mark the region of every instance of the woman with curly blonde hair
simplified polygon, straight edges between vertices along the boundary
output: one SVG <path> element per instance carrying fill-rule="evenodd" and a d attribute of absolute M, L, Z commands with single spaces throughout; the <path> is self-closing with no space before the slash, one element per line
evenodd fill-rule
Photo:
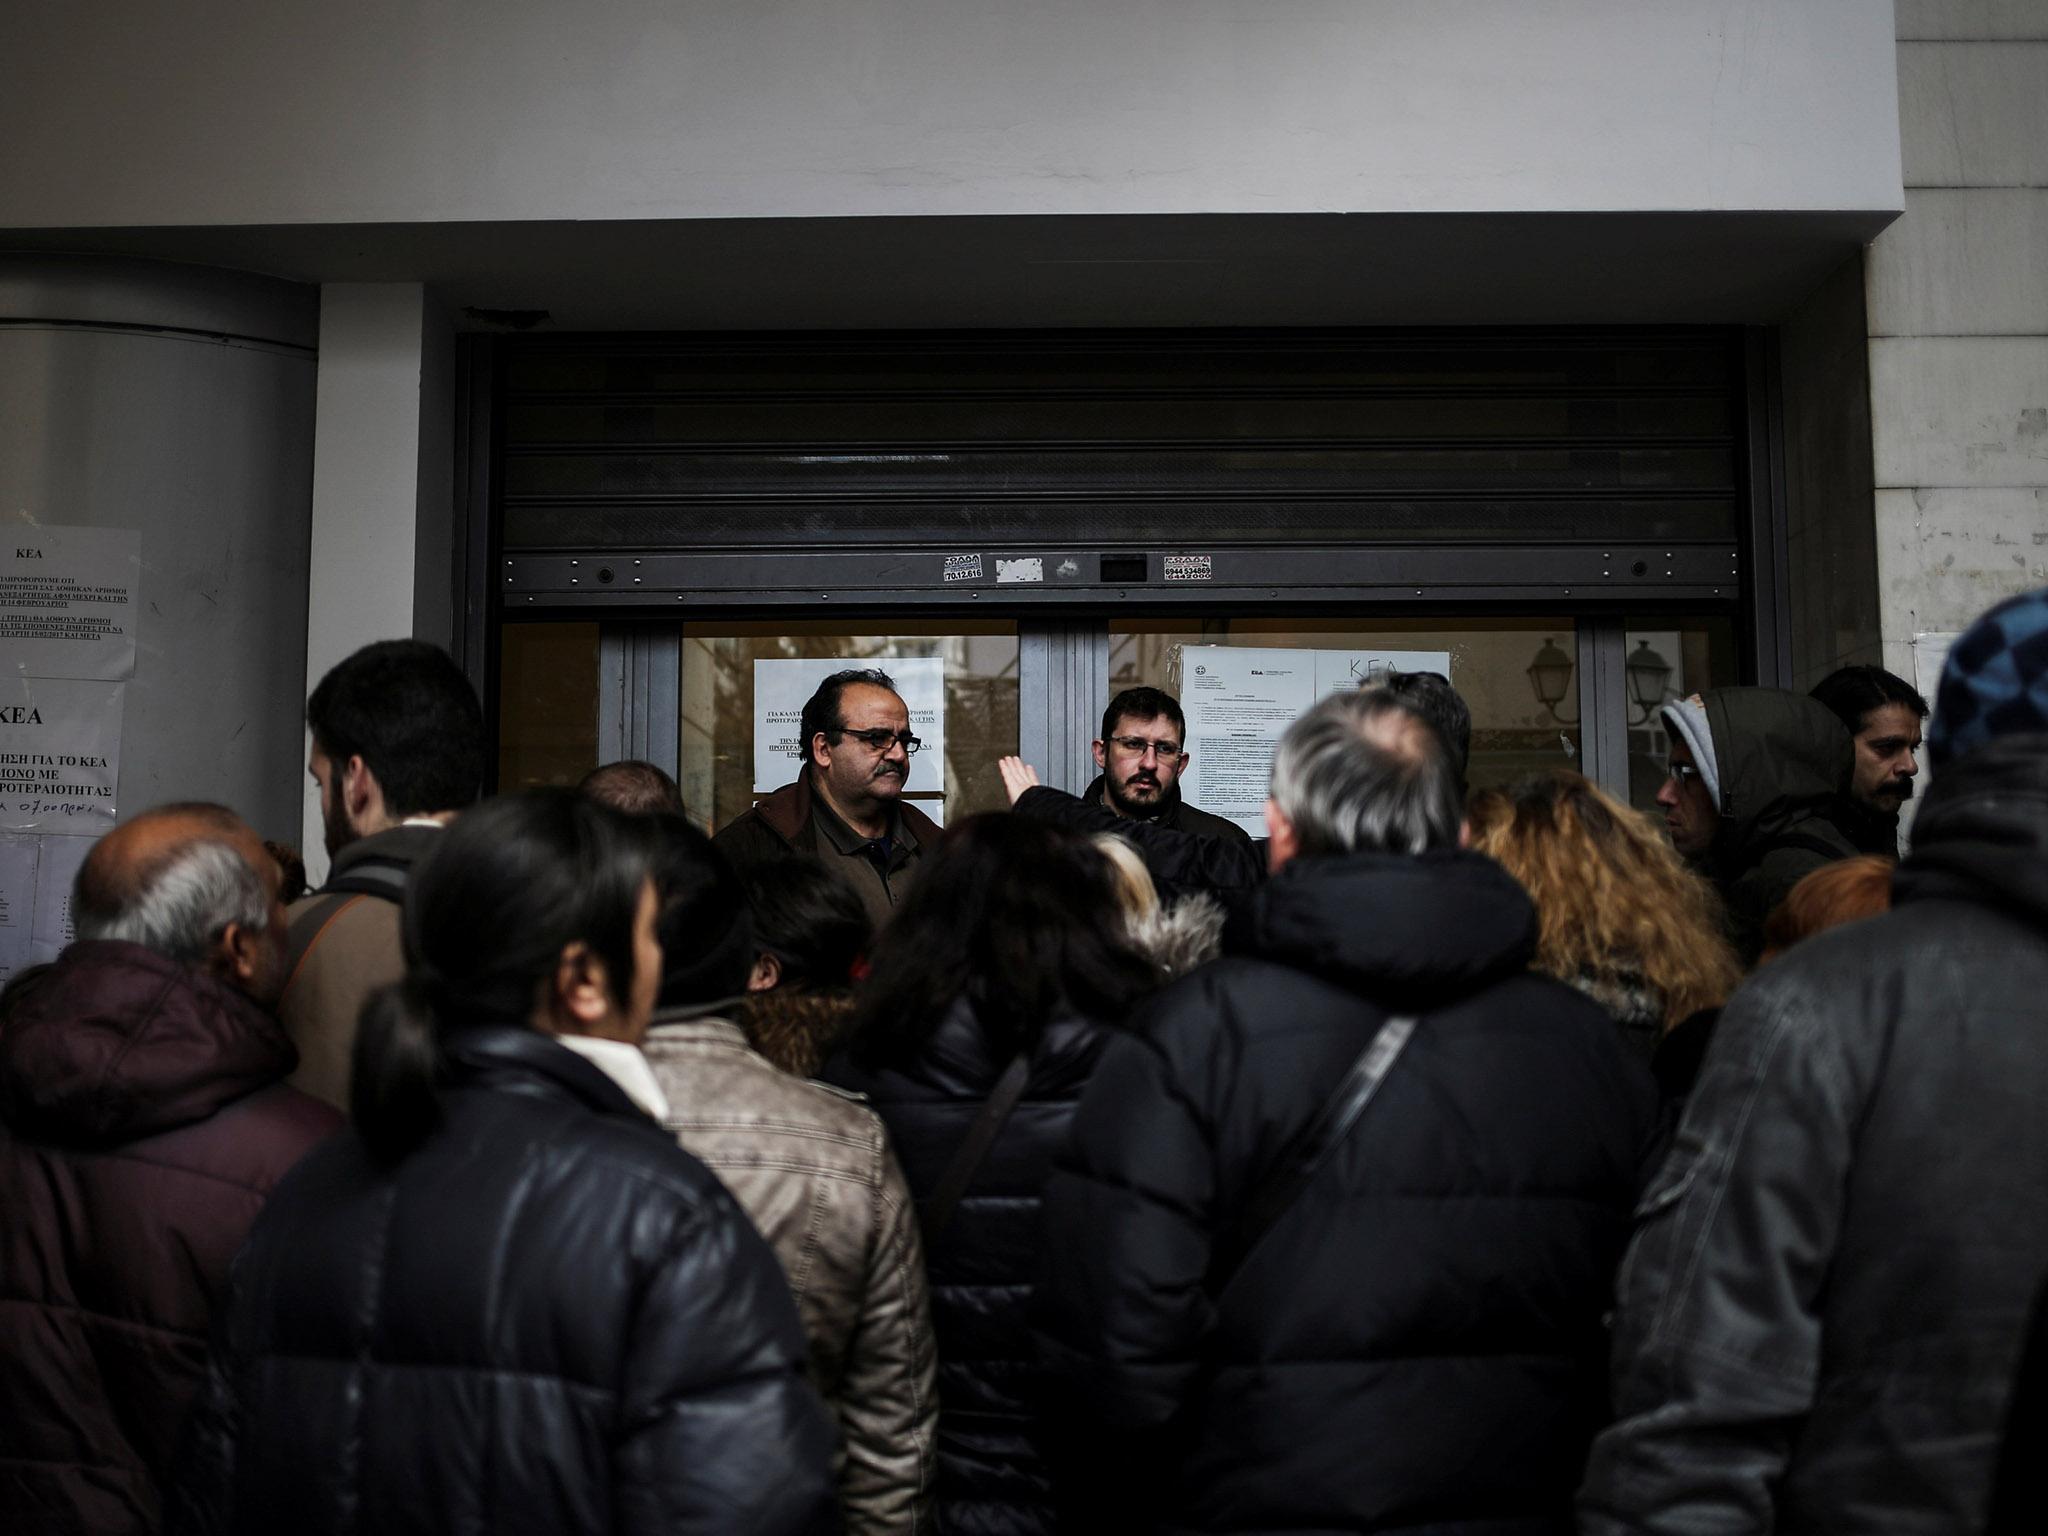
<path fill-rule="evenodd" d="M 1648 1058 L 1666 1031 L 1697 1012 L 1719 1007 L 1741 978 L 1741 967 L 1724 933 L 1719 900 L 1709 883 L 1690 871 L 1648 818 L 1626 806 L 1574 771 L 1558 769 L 1527 778 L 1506 790 L 1481 790 L 1467 802 L 1471 846 L 1502 864 L 1529 893 L 1539 917 L 1536 967 L 1584 991 L 1608 1009 L 1629 1041 Z"/>

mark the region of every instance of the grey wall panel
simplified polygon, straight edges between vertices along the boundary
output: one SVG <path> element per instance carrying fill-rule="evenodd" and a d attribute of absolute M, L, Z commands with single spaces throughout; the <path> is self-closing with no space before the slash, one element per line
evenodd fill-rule
<path fill-rule="evenodd" d="M 142 533 L 137 665 L 125 708 L 120 805 L 127 811 L 181 797 L 220 800 L 240 810 L 267 836 L 297 841 L 299 834 L 314 378 L 314 355 L 305 348 L 157 333 L 80 328 L 21 318 L 0 310 L 0 526 L 72 525 L 134 528 Z M 124 322 L 146 327 L 163 323 L 143 287 Z"/>

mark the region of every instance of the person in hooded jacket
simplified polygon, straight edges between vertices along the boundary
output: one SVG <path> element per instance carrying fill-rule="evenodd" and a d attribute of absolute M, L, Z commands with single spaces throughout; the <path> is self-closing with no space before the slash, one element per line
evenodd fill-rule
<path fill-rule="evenodd" d="M 1618 1421 L 1596 1442 L 1580 1504 L 1587 1535 L 1761 1531 L 1910 1536 L 1983 1530 L 2000 1434 L 2034 1295 L 2048 1269 L 2048 1034 L 2041 1026 L 2048 981 L 2048 589 L 1997 606 L 1954 643 L 1941 681 L 1929 743 L 1933 773 L 1887 913 L 1812 936 L 1758 971 L 1724 1010 L 1670 1157 L 1640 1209 L 1619 1295 L 1612 1377 Z"/>
<path fill-rule="evenodd" d="M 1602 1322 L 1633 1201 L 1660 1138 L 1655 1089 L 1598 1004 L 1562 982 L 1530 972 L 1538 924 L 1527 895 L 1493 860 L 1460 850 L 1460 787 L 1436 733 L 1397 697 L 1369 690 L 1327 698 L 1288 729 L 1277 751 L 1267 817 L 1275 876 L 1230 918 L 1222 958 L 1161 991 L 1106 1050 L 1045 1190 L 1047 1268 L 1036 1327 L 1063 1438 L 1059 1493 L 1072 1529 L 1129 1532 L 1567 1532 L 1583 1451 L 1604 1415 Z M 1363 1065 L 1412 1025 L 1372 1096 L 1320 1166 L 1304 1147 L 1309 1130 L 1355 1097 Z M 1277 1202 L 1272 1181 L 1304 1162 L 1314 1171 Z"/>
<path fill-rule="evenodd" d="M 1057 1529 L 1035 1401 L 1036 1372 L 1026 1317 L 1039 1260 L 1038 1202 L 1050 1162 L 1104 1045 L 1132 1002 L 1158 984 L 1151 965 L 1128 944 L 1109 867 L 1085 839 L 1006 814 L 972 816 L 948 828 L 923 874 L 877 942 L 846 1055 L 827 1066 L 827 1079 L 864 1094 L 887 1127 L 921 1215 L 939 1363 L 937 1531 L 985 1536 L 1035 1536 Z"/>
<path fill-rule="evenodd" d="M 1661 706 L 1672 744 L 1667 775 L 1656 796 L 1674 846 L 1717 885 L 1726 907 L 1732 940 L 1745 964 L 1754 964 L 1762 947 L 1764 921 L 1803 876 L 1826 863 L 1861 853 L 1849 799 L 1855 758 L 1852 740 L 1832 711 L 1811 697 L 1768 688 L 1743 687 L 1713 690 Z"/>
<path fill-rule="evenodd" d="M 723 1187 L 651 1117 L 661 1094 L 640 1052 L 661 974 L 656 895 L 643 836 L 626 818 L 563 789 L 488 801 L 461 817 L 409 877 L 401 916 L 407 973 L 365 1009 L 351 1075 L 352 1130 L 313 1153 L 277 1191 L 237 1261 L 171 1516 L 172 1531 L 329 1533 L 836 1532 L 831 1422 L 803 1377 L 803 1335 L 777 1260 Z"/>
<path fill-rule="evenodd" d="M 140 814 L 99 840 L 82 864 L 71 903 L 77 938 L 52 965 L 18 975 L 0 999 L 0 1350 L 0 1529 L 14 1535 L 155 1532 L 179 1437 L 203 1373 L 209 1319 L 225 1290 L 230 1262 L 272 1187 L 305 1152 L 341 1124 L 337 1112 L 284 1084 L 298 1055 L 270 1009 L 282 984 L 284 918 L 279 870 L 251 829 L 221 806 L 179 803 Z"/>

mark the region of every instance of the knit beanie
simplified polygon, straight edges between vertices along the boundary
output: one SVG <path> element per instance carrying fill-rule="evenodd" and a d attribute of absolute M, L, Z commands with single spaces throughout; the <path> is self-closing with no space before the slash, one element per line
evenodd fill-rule
<path fill-rule="evenodd" d="M 1684 741 L 1690 750 L 1712 805 L 1718 813 L 1722 806 L 1717 759 L 1703 699 L 1696 694 L 1684 699 L 1670 701 L 1661 706 L 1660 712 L 1671 734 Z"/>
<path fill-rule="evenodd" d="M 1979 618 L 1950 648 L 1940 680 L 1927 744 L 1931 764 L 1940 766 L 1994 738 L 2014 734 L 2048 732 L 2048 587 L 2003 601 Z"/>

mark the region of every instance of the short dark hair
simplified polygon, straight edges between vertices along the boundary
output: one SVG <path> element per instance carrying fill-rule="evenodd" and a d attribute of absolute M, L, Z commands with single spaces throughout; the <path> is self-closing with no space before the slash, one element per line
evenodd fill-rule
<path fill-rule="evenodd" d="M 851 982 L 854 968 L 873 941 L 874 925 L 857 891 L 844 877 L 814 858 L 783 857 L 756 864 L 741 876 L 753 922 L 753 951 L 772 953 L 781 964 L 782 985 L 842 988 Z"/>
<path fill-rule="evenodd" d="M 799 723 L 801 759 L 807 767 L 813 760 L 813 743 L 818 734 L 831 734 L 844 728 L 840 699 L 847 687 L 857 685 L 872 686 L 896 692 L 896 685 L 888 673 L 878 668 L 841 670 L 826 677 L 803 707 Z"/>
<path fill-rule="evenodd" d="M 639 817 L 652 842 L 653 873 L 660 902 L 656 931 L 663 951 L 663 976 L 657 1000 L 660 1007 L 674 1008 L 735 997 L 744 990 L 754 954 L 749 911 L 741 883 L 729 861 L 706 834 L 678 814 L 656 813 Z"/>
<path fill-rule="evenodd" d="M 1380 689 L 1401 700 L 1430 724 L 1442 742 L 1461 786 L 1467 780 L 1472 726 L 1469 707 L 1444 674 L 1431 671 L 1390 671 L 1371 676 L 1363 686 Z"/>
<path fill-rule="evenodd" d="M 1852 737 L 1861 732 L 1870 713 L 1886 705 L 1903 705 L 1912 710 L 1916 719 L 1926 719 L 1930 708 L 1922 696 L 1905 680 L 1879 666 L 1865 664 L 1841 668 L 1827 676 L 1811 690 L 1810 696 L 1834 713 Z"/>
<path fill-rule="evenodd" d="M 622 760 L 597 767 L 584 776 L 577 786 L 579 794 L 627 814 L 640 815 L 660 813 L 684 814 L 684 805 L 678 787 L 672 777 L 656 764 L 642 760 Z"/>
<path fill-rule="evenodd" d="M 443 649 L 419 640 L 390 640 L 367 645 L 331 669 L 312 692 L 305 712 L 317 748 L 338 764 L 360 755 L 382 792 L 387 812 L 397 818 L 469 807 L 481 793 L 485 762 L 483 715 L 474 687 Z"/>
<path fill-rule="evenodd" d="M 1166 718 L 1172 722 L 1185 748 L 1185 719 L 1181 707 L 1173 696 L 1157 688 L 1145 686 L 1124 689 L 1112 698 L 1104 713 L 1100 735 L 1105 741 L 1109 738 L 1119 720 L 1127 717 L 1139 720 Z"/>

